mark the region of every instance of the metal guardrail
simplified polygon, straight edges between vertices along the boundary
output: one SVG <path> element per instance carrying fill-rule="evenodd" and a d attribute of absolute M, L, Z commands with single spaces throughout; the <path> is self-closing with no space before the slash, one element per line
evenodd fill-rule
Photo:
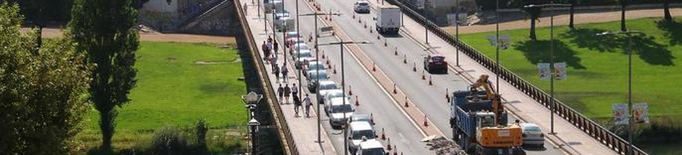
<path fill-rule="evenodd" d="M 554 99 L 555 107 L 554 113 L 563 118 L 584 132 L 619 154 L 626 154 L 630 146 L 627 141 L 626 141 L 602 126 L 586 117 L 557 99 Z M 439 37 L 444 40 L 488 69 L 492 71 L 497 71 L 496 63 L 490 58 L 480 52 L 471 46 L 463 42 L 458 40 L 453 36 L 442 29 L 432 22 L 426 19 L 415 11 L 408 7 L 404 4 L 396 0 L 386 0 L 390 3 L 400 7 L 407 15 L 431 31 Z M 551 98 L 548 94 L 524 79 L 508 70 L 507 68 L 500 66 L 499 71 L 500 77 L 547 108 L 551 110 Z M 634 155 L 648 155 L 646 152 L 636 147 L 633 148 Z"/>
<path fill-rule="evenodd" d="M 242 28 L 248 45 L 249 51 L 253 59 L 255 65 L 258 72 L 257 74 L 261 80 L 261 84 L 266 101 L 271 109 L 273 118 L 275 123 L 278 128 L 277 134 L 282 141 L 282 147 L 285 154 L 290 155 L 300 155 L 294 141 L 291 133 L 285 118 L 283 114 L 278 100 L 276 100 L 276 96 L 274 90 L 268 77 L 268 74 L 263 61 L 260 61 L 262 57 L 257 47 L 258 47 L 253 37 L 245 15 L 243 11 L 242 4 L 239 0 L 233 0 L 233 2 L 237 11 Z"/>

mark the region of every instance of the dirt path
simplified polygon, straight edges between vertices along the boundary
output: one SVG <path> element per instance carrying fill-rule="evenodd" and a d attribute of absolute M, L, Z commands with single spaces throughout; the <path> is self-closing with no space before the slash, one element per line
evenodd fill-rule
<path fill-rule="evenodd" d="M 236 43 L 235 38 L 230 36 L 216 36 L 204 35 L 182 34 L 172 34 L 150 33 L 140 33 L 140 40 L 143 41 L 169 42 L 174 42 L 197 43 L 208 43 L 227 44 Z M 63 33 L 63 29 L 59 28 L 45 28 L 43 31 L 43 37 L 48 38 L 52 38 L 61 37 Z M 23 28 L 22 30 L 25 31 L 29 29 Z"/>
<path fill-rule="evenodd" d="M 577 11 L 574 16 L 575 20 L 575 24 L 592 23 L 615 21 L 620 21 L 620 10 L 612 10 L 605 12 L 590 12 L 581 13 Z M 626 19 L 634 19 L 650 17 L 663 17 L 663 9 L 645 9 L 643 10 L 632 10 L 626 12 Z M 461 34 L 495 31 L 495 23 L 490 24 L 467 26 L 459 26 L 459 32 Z M 513 21 L 500 23 L 500 30 L 526 29 L 529 28 L 530 22 L 529 20 L 517 20 Z M 554 17 L 554 25 L 568 25 L 569 19 L 569 14 L 561 12 L 561 14 Z M 548 27 L 550 24 L 550 17 L 545 15 L 550 13 L 546 11 L 543 12 L 543 16 L 547 16 L 539 19 L 540 22 L 537 22 L 537 27 Z M 682 8 L 671 8 L 670 10 L 673 17 L 678 16 L 676 17 L 682 16 Z M 455 28 L 451 26 L 442 28 L 448 32 L 455 33 Z"/>

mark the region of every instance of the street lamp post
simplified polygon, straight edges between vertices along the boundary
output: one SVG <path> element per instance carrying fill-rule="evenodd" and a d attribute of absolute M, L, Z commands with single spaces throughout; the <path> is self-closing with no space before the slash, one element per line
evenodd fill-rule
<path fill-rule="evenodd" d="M 428 5 L 427 7 L 428 1 L 429 0 L 425 0 L 424 3 L 424 10 L 423 8 L 424 14 L 424 22 L 427 23 L 428 21 L 428 16 L 427 18 L 428 10 L 427 12 Z M 429 42 L 428 29 L 425 25 L 424 28 L 425 26 L 425 33 L 426 43 L 428 46 Z"/>
<path fill-rule="evenodd" d="M 343 46 L 346 44 L 371 44 L 371 42 L 365 41 L 355 42 L 357 41 L 348 41 L 344 42 L 341 38 L 339 42 L 338 42 L 323 44 L 321 44 L 322 46 L 327 45 L 334 45 L 338 44 L 340 48 L 341 64 L 341 75 L 342 81 L 341 79 L 342 87 L 342 92 L 346 93 L 345 86 L 345 63 L 344 59 Z M 343 112 L 343 119 L 346 120 L 343 125 L 342 128 L 344 135 L 344 154 L 348 154 L 347 130 L 346 130 L 348 126 L 347 122 L 346 112 Z M 347 97 L 343 97 L 343 104 L 346 104 L 346 101 Z"/>
<path fill-rule="evenodd" d="M 554 14 L 554 7 L 569 7 L 572 5 L 570 4 L 558 4 L 551 1 L 550 4 L 532 5 L 534 4 L 524 6 L 524 8 L 542 8 L 549 7 L 550 9 L 550 64 L 550 71 L 553 75 L 555 73 L 554 62 L 554 41 L 555 43 L 554 36 L 553 20 Z M 555 134 L 554 127 L 554 112 L 556 108 L 556 105 L 554 93 L 554 87 L 555 75 L 550 76 L 550 95 L 551 99 L 550 104 L 550 117 L 551 127 L 550 134 Z"/>
<path fill-rule="evenodd" d="M 318 19 L 317 15 L 335 15 L 339 16 L 342 14 L 338 13 L 320 13 L 314 12 L 316 13 L 304 14 L 300 14 L 296 16 L 314 16 L 314 21 L 315 33 L 314 38 L 315 36 L 315 43 L 316 61 L 321 62 L 319 58 L 318 37 L 318 25 L 317 23 Z M 321 120 L 319 116 L 317 118 L 318 125 L 317 126 L 317 141 L 318 143 L 322 143 L 321 136 Z M 318 102 L 317 107 L 317 114 L 320 114 L 320 105 Z M 320 69 L 316 70 L 316 76 L 319 76 L 319 70 Z M 316 98 L 319 98 L 319 93 L 316 93 Z M 316 82 L 319 83 L 319 78 L 316 78 Z M 319 90 L 319 84 L 318 84 L 316 89 L 317 90 Z M 301 36 L 299 31 L 299 37 Z"/>
<path fill-rule="evenodd" d="M 256 110 L 257 104 L 263 97 L 263 95 L 256 93 L 252 91 L 246 95 L 242 95 L 242 100 L 246 103 L 245 107 L 248 111 L 247 115 L 247 119 L 251 118 L 250 119 L 250 121 L 246 124 L 250 127 L 251 141 L 251 148 L 252 154 L 256 154 L 256 149 L 254 149 L 257 145 L 255 136 L 257 131 L 257 126 L 261 124 L 256 120 L 254 111 Z"/>
<path fill-rule="evenodd" d="M 629 115 L 628 128 L 628 138 L 629 146 L 627 154 L 632 155 L 634 150 L 633 141 L 634 119 L 633 107 L 632 102 L 632 51 L 630 50 L 632 42 L 632 34 L 637 34 L 641 35 L 645 34 L 645 33 L 637 31 L 621 31 L 615 33 L 609 32 L 605 32 L 597 34 L 599 36 L 615 34 L 623 34 L 627 36 L 628 38 L 627 48 L 624 48 L 625 52 L 628 53 L 628 110 L 630 117 Z"/>
<path fill-rule="evenodd" d="M 456 35 L 455 35 L 457 40 L 459 41 L 459 30 L 458 32 L 459 24 L 459 11 L 461 8 L 459 1 L 460 0 L 456 0 L 456 6 L 455 25 Z M 460 49 L 456 48 L 456 66 L 459 66 L 459 50 Z"/>
<path fill-rule="evenodd" d="M 499 37 L 499 0 L 496 0 L 495 18 L 496 28 L 496 35 L 495 44 L 494 44 L 496 47 L 496 66 L 495 70 L 496 78 L 496 89 L 499 93 L 499 74 L 500 70 L 499 53 L 499 48 L 500 44 Z"/>

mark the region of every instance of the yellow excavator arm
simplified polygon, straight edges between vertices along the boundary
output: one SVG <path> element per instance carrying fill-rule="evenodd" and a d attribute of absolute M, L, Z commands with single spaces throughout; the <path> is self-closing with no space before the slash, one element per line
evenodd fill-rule
<path fill-rule="evenodd" d="M 502 112 L 504 111 L 503 107 L 501 103 L 501 98 L 499 94 L 497 94 L 490 83 L 488 79 L 489 75 L 484 74 L 480 76 L 480 77 L 475 83 L 471 85 L 471 88 L 475 90 L 477 88 L 482 87 L 485 89 L 487 98 L 491 100 L 492 102 L 493 107 L 493 111 L 496 115 L 496 124 L 500 124 L 502 118 L 501 117 Z M 477 91 L 471 91 L 473 93 Z"/>

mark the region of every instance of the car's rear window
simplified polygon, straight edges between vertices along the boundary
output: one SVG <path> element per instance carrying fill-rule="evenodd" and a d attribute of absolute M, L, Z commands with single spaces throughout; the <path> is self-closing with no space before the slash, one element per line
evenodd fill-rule
<path fill-rule="evenodd" d="M 440 61 L 438 62 L 443 61 L 444 61 L 445 58 L 441 56 L 435 56 L 430 58 L 432 59 L 430 60 L 436 61 Z"/>
<path fill-rule="evenodd" d="M 370 4 L 366 3 L 359 3 L 360 6 L 368 6 Z"/>

